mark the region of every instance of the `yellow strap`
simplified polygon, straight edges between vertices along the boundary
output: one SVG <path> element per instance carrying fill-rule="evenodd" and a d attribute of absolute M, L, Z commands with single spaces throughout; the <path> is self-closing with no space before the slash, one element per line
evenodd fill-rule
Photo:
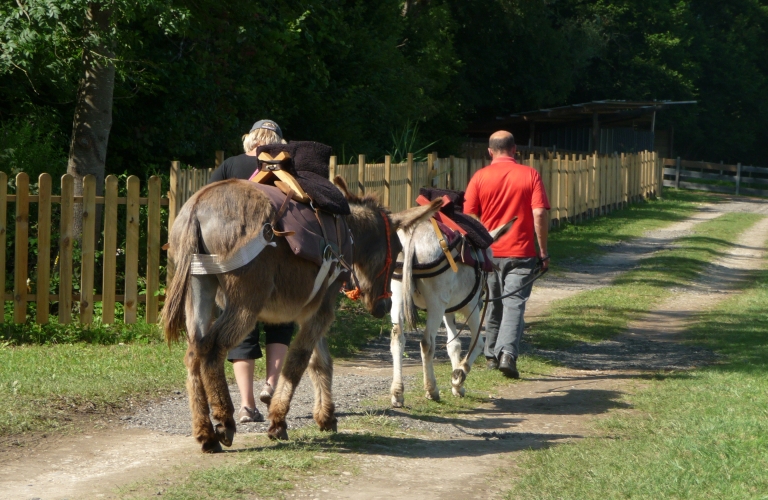
<path fill-rule="evenodd" d="M 450 250 L 447 243 L 444 238 L 443 234 L 440 230 L 436 220 L 434 218 L 430 218 L 431 222 L 436 235 L 438 239 L 440 245 L 454 273 L 458 272 L 458 268 L 456 263 L 453 258 Z"/>

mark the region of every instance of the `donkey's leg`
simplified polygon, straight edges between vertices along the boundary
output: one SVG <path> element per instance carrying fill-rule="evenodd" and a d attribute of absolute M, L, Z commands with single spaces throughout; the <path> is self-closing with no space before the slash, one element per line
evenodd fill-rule
<path fill-rule="evenodd" d="M 483 352 L 484 342 L 482 336 L 479 336 L 475 347 L 471 353 L 469 353 L 467 361 L 463 363 L 460 355 L 461 349 L 459 339 L 449 344 L 449 354 L 451 358 L 453 370 L 452 375 L 452 392 L 454 396 L 463 397 L 465 393 L 464 383 L 473 363 L 479 354 Z M 478 297 L 462 310 L 462 312 L 471 311 L 466 320 L 468 326 L 473 336 L 480 330 L 480 306 L 476 307 L 475 304 L 481 299 Z M 449 343 L 456 330 L 454 318 L 450 318 L 450 326 L 446 316 L 446 324 L 449 334 Z M 456 343 L 456 348 L 451 345 Z M 451 352 L 453 348 L 456 352 Z"/>
<path fill-rule="evenodd" d="M 208 400 L 201 376 L 201 362 L 205 355 L 206 343 L 202 340 L 209 332 L 213 315 L 213 306 L 218 286 L 218 282 L 215 276 L 191 276 L 190 283 L 191 288 L 186 305 L 186 327 L 188 334 L 188 347 L 184 360 L 188 370 L 187 387 L 190 409 L 192 417 L 192 433 L 196 440 L 201 443 L 203 452 L 214 452 L 222 450 L 209 416 L 210 409 L 208 404 Z"/>
<path fill-rule="evenodd" d="M 337 432 L 337 419 L 335 416 L 335 406 L 332 399 L 332 382 L 333 366 L 326 338 L 321 338 L 316 345 L 308 367 L 308 371 L 313 384 L 315 396 L 313 416 L 321 430 Z"/>
<path fill-rule="evenodd" d="M 257 314 L 241 301 L 233 301 L 228 299 L 227 306 L 223 313 L 214 323 L 206 340 L 209 347 L 201 362 L 201 376 L 212 412 L 213 418 L 219 422 L 214 429 L 218 440 L 226 446 L 231 446 L 236 430 L 236 424 L 234 418 L 234 407 L 232 403 L 226 378 L 224 366 L 226 355 L 229 349 L 235 345 L 250 331 L 255 327 L 257 320 Z"/>
<path fill-rule="evenodd" d="M 460 368 L 461 362 L 461 342 L 458 336 L 459 333 L 455 323 L 455 313 L 446 313 L 443 319 L 447 332 L 447 349 L 453 371 L 451 381 L 453 395 L 459 397 L 464 397 L 464 391 L 463 385 L 467 373 Z"/>
<path fill-rule="evenodd" d="M 391 403 L 393 407 L 398 408 L 402 407 L 404 403 L 404 387 L 402 375 L 402 364 L 405 345 L 405 338 L 403 330 L 403 317 L 402 282 L 394 280 L 391 281 L 392 299 L 392 303 L 391 316 L 392 320 L 391 341 L 390 348 L 393 361 L 393 379 L 391 387 Z"/>
<path fill-rule="evenodd" d="M 442 314 L 439 312 L 435 313 L 435 307 L 428 305 L 426 325 L 421 342 L 421 351 L 424 375 L 424 387 L 426 391 L 425 397 L 436 401 L 440 400 L 439 390 L 434 372 L 434 368 L 433 363 L 435 351 L 437 331 L 442 321 Z"/>
<path fill-rule="evenodd" d="M 334 294 L 327 293 L 320 307 L 315 315 L 300 322 L 299 330 L 291 345 L 269 408 L 269 415 L 270 425 L 268 429 L 268 436 L 272 439 L 287 439 L 287 426 L 285 419 L 290 407 L 291 400 L 318 342 L 334 320 Z"/>

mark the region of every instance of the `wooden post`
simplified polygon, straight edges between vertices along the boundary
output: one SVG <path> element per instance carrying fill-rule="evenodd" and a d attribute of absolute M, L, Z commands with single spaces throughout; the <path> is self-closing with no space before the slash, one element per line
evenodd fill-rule
<path fill-rule="evenodd" d="M 49 320 L 49 300 L 50 266 L 51 220 L 51 198 L 52 182 L 50 174 L 44 173 L 38 177 L 38 245 L 36 299 L 36 324 L 46 324 Z"/>
<path fill-rule="evenodd" d="M 742 167 L 741 163 L 737 163 L 736 187 L 735 194 L 738 195 L 740 194 L 741 172 Z"/>
<path fill-rule="evenodd" d="M 361 196 L 365 194 L 365 155 L 359 155 L 358 168 L 358 194 Z"/>
<path fill-rule="evenodd" d="M 456 166 L 455 157 L 452 155 L 450 155 L 449 160 L 449 168 L 447 174 L 446 185 L 447 189 L 454 189 L 455 175 L 455 170 Z"/>
<path fill-rule="evenodd" d="M 89 174 L 83 180 L 83 229 L 81 259 L 80 315 L 80 323 L 87 326 L 92 322 L 94 309 L 93 299 L 94 295 L 95 238 L 95 215 L 96 177 Z"/>
<path fill-rule="evenodd" d="M 28 243 L 29 195 L 29 178 L 26 173 L 22 172 L 16 175 L 15 249 L 14 276 L 14 311 L 13 315 L 14 323 L 20 324 L 26 322 L 27 290 Z M 0 250 L 5 251 L 5 247 Z"/>
<path fill-rule="evenodd" d="M 159 273 L 161 244 L 160 239 L 160 217 L 161 178 L 157 176 L 153 176 L 149 179 L 148 187 L 147 248 L 146 304 L 145 313 L 146 323 L 151 324 L 156 323 L 158 318 L 159 300 L 157 293 L 159 289 Z"/>
<path fill-rule="evenodd" d="M 466 171 L 465 182 L 463 186 L 460 188 L 465 191 L 467 187 L 472 176 L 472 159 L 469 153 L 466 157 Z"/>
<path fill-rule="evenodd" d="M 168 194 L 169 202 L 168 209 L 169 213 L 168 218 L 168 234 L 170 235 L 173 224 L 180 208 L 177 204 L 178 199 L 180 202 L 179 191 L 179 183 L 180 161 L 171 161 L 170 178 L 170 182 Z"/>
<path fill-rule="evenodd" d="M 139 239 L 139 204 L 140 182 L 137 176 L 130 176 L 127 180 L 126 223 L 125 273 L 124 296 L 124 323 L 129 324 L 135 323 L 137 315 L 137 299 Z"/>
<path fill-rule="evenodd" d="M 681 161 L 680 157 L 677 157 L 676 160 L 675 182 L 675 188 L 679 190 L 680 175 L 681 165 Z"/>
<path fill-rule="evenodd" d="M 215 153 L 215 168 L 217 168 L 223 163 L 224 159 L 224 151 L 218 149 Z"/>
<path fill-rule="evenodd" d="M 391 166 L 391 156 L 386 154 L 384 161 L 384 206 L 388 208 L 391 206 Z"/>
<path fill-rule="evenodd" d="M 337 158 L 335 155 L 330 157 L 329 168 L 329 179 L 332 183 L 334 181 L 332 180 L 336 177 L 337 163 Z"/>
<path fill-rule="evenodd" d="M 71 323 L 72 297 L 72 266 L 74 231 L 73 223 L 74 199 L 74 181 L 72 175 L 66 174 L 61 177 L 61 208 L 59 254 L 59 286 L 58 319 L 59 323 L 66 324 Z"/>
<path fill-rule="evenodd" d="M 117 205 L 118 183 L 117 177 L 110 175 L 105 179 L 104 204 L 104 241 L 102 297 L 102 323 L 109 324 L 114 323 L 115 310 L 116 278 L 117 221 Z M 174 204 L 173 200 L 169 199 L 169 213 Z M 169 269 L 171 264 L 169 261 Z"/>
<path fill-rule="evenodd" d="M 406 208 L 412 208 L 414 202 L 413 195 L 414 173 L 414 162 L 412 153 L 407 153 L 407 172 L 406 195 Z"/>
<path fill-rule="evenodd" d="M 4 172 L 0 172 L 0 305 L 2 305 L 3 314 L 0 314 L 0 324 L 4 323 L 5 288 L 5 281 L 6 275 L 5 271 L 6 263 L 6 249 L 7 217 L 7 176 Z"/>

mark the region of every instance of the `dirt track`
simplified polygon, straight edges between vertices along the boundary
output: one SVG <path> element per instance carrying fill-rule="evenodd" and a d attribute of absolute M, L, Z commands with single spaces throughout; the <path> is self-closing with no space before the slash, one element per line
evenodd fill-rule
<path fill-rule="evenodd" d="M 556 358 L 566 366 L 551 376 L 523 373 L 524 383 L 511 386 L 469 418 L 424 424 L 399 413 L 400 425 L 418 430 L 425 438 L 416 445 L 394 452 L 377 450 L 352 458 L 361 474 L 316 478 L 309 486 L 287 493 L 287 497 L 322 498 L 467 498 L 494 498 L 506 489 L 513 472 L 514 455 L 522 449 L 535 448 L 579 438 L 592 432 L 591 420 L 614 411 L 628 411 L 621 398 L 642 383 L 642 370 L 691 367 L 712 359 L 711 352 L 694 351 L 673 341 L 695 312 L 726 297 L 730 288 L 745 278 L 745 271 L 759 267 L 768 233 L 768 219 L 764 219 L 736 243 L 729 255 L 712 264 L 696 283 L 631 326 L 625 334 L 611 341 L 543 354 Z M 178 435 L 188 433 L 188 410 L 183 395 L 131 416 L 126 425 L 69 437 L 41 439 L 35 446 L 3 452 L 0 465 L 0 498 L 118 498 L 116 488 L 140 480 L 160 479 L 179 464 L 194 468 L 223 463 L 237 454 L 203 456 L 192 439 Z M 688 233 L 695 224 L 726 211 L 749 211 L 768 214 L 768 204 L 740 200 L 705 208 L 688 220 L 616 248 L 590 266 L 581 266 L 536 286 L 527 310 L 530 320 L 540 316 L 552 300 L 608 284 L 614 277 L 654 251 L 674 244 L 675 239 Z M 360 410 L 356 403 L 374 393 L 387 394 L 390 374 L 388 338 L 374 342 L 358 359 L 338 363 L 334 387 L 342 417 Z M 305 385 L 292 409 L 291 427 L 310 422 L 311 401 Z M 419 375 L 418 337 L 408 336 L 406 374 Z M 261 432 L 263 427 L 256 424 L 240 430 L 234 450 L 247 447 L 250 440 L 242 431 Z M 636 362 L 630 369 L 603 369 L 629 366 L 628 361 Z M 503 477 L 495 472 L 504 467 Z"/>

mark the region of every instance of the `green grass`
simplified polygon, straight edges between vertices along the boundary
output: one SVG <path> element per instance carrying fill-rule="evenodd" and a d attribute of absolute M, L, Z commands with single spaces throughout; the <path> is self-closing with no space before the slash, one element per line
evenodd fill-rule
<path fill-rule="evenodd" d="M 8 435 L 28 431 L 45 431 L 67 426 L 74 416 L 110 413 L 110 409 L 127 409 L 135 399 L 137 404 L 148 398 L 167 395 L 169 389 L 182 389 L 187 374 L 182 361 L 185 346 L 177 345 L 170 349 L 162 343 L 102 346 L 87 344 L 7 347 L 0 350 L 0 435 Z"/>
<path fill-rule="evenodd" d="M 522 475 L 507 498 L 768 498 L 768 328 L 768 317 L 765 306 L 768 302 L 768 271 L 758 272 L 746 292 L 726 301 L 713 310 L 701 315 L 697 324 L 687 332 L 692 342 L 709 347 L 724 356 L 720 363 L 696 371 L 658 375 L 647 388 L 628 398 L 634 409 L 633 413 L 613 417 L 599 425 L 610 438 L 592 438 L 576 443 L 528 453 L 520 466 Z"/>
<path fill-rule="evenodd" d="M 678 239 L 675 248 L 661 251 L 641 261 L 637 268 L 620 276 L 612 286 L 581 293 L 555 303 L 546 317 L 532 325 L 529 340 L 537 346 L 545 348 L 562 348 L 577 342 L 595 342 L 609 338 L 621 332 L 631 320 L 646 312 L 671 294 L 670 287 L 681 287 L 691 282 L 706 265 L 725 253 L 740 234 L 762 217 L 760 215 L 744 213 L 729 213 L 712 220 L 701 223 L 694 227 L 692 235 Z"/>
<path fill-rule="evenodd" d="M 641 236 L 645 232 L 663 227 L 682 220 L 693 213 L 702 203 L 717 203 L 722 201 L 721 197 L 705 193 L 665 188 L 663 198 L 630 205 L 626 208 L 579 224 L 567 224 L 552 231 L 549 236 L 548 250 L 555 270 L 562 262 L 588 260 L 606 253 L 609 246 Z"/>
<path fill-rule="evenodd" d="M 316 473 L 339 476 L 334 482 L 344 477 L 341 470 L 351 468 L 342 454 L 333 451 L 344 451 L 344 446 L 337 445 L 332 435 L 311 429 L 301 429 L 292 433 L 292 440 L 288 442 L 273 443 L 263 436 L 256 437 L 248 447 L 240 451 L 225 464 L 194 471 L 179 471 L 161 480 L 135 484 L 121 489 L 122 498 L 141 498 L 156 497 L 158 491 L 162 491 L 162 498 L 176 500 L 199 499 L 221 499 L 264 498 L 283 498 L 287 492 Z"/>

